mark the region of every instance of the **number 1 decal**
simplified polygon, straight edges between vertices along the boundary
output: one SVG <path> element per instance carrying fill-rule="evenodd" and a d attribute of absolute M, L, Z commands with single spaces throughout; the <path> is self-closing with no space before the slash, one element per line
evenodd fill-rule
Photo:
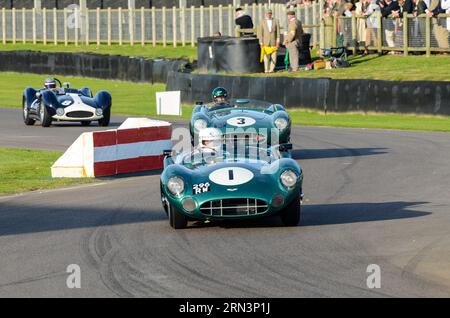
<path fill-rule="evenodd" d="M 228 169 L 228 174 L 230 182 L 232 180 L 234 180 L 234 174 L 232 169 L 230 169 L 229 171 Z"/>

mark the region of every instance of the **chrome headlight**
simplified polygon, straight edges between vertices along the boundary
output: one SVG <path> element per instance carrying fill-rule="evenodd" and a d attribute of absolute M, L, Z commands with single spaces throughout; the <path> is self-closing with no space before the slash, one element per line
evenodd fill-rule
<path fill-rule="evenodd" d="M 196 131 L 199 131 L 203 129 L 207 128 L 207 124 L 206 120 L 202 119 L 197 119 L 194 123 L 194 127 Z"/>
<path fill-rule="evenodd" d="M 96 116 L 102 116 L 103 114 L 103 110 L 101 108 L 97 108 L 95 111 Z"/>
<path fill-rule="evenodd" d="M 294 187 L 297 182 L 298 178 L 297 174 L 293 171 L 288 169 L 289 170 L 285 170 L 280 176 L 280 180 L 283 185 L 288 189 Z"/>
<path fill-rule="evenodd" d="M 167 187 L 172 194 L 178 196 L 184 191 L 184 182 L 182 178 L 176 176 L 169 178 L 169 179 L 167 183 Z"/>
<path fill-rule="evenodd" d="M 280 130 L 285 130 L 288 125 L 288 121 L 284 118 L 281 117 L 277 118 L 274 122 L 275 126 Z"/>
<path fill-rule="evenodd" d="M 65 112 L 66 111 L 62 108 L 57 108 L 56 113 L 58 116 L 63 116 Z"/>

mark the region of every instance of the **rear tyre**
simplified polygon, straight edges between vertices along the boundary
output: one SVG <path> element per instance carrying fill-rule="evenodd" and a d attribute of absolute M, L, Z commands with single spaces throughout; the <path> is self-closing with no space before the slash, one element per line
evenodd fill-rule
<path fill-rule="evenodd" d="M 300 199 L 301 198 L 297 197 L 292 200 L 292 201 L 280 214 L 281 219 L 284 225 L 287 226 L 296 226 L 300 223 L 301 209 Z"/>
<path fill-rule="evenodd" d="M 81 125 L 84 126 L 89 126 L 91 123 L 91 121 L 81 121 Z"/>
<path fill-rule="evenodd" d="M 30 118 L 29 117 L 28 107 L 27 106 L 25 100 L 23 102 L 23 113 L 22 111 L 23 116 L 23 120 L 25 124 L 30 126 L 35 124 L 35 120 Z"/>
<path fill-rule="evenodd" d="M 177 229 L 183 229 L 187 227 L 188 220 L 186 216 L 177 210 L 176 208 L 169 204 L 168 209 L 169 218 L 169 222 L 172 228 Z"/>
<path fill-rule="evenodd" d="M 103 116 L 103 118 L 98 120 L 99 126 L 105 127 L 109 126 L 110 121 L 111 111 L 109 107 L 108 109 L 104 111 Z"/>
<path fill-rule="evenodd" d="M 41 126 L 44 127 L 48 127 L 51 125 L 52 121 L 52 120 L 49 114 L 48 113 L 47 109 L 43 103 L 40 107 L 40 116 Z"/>

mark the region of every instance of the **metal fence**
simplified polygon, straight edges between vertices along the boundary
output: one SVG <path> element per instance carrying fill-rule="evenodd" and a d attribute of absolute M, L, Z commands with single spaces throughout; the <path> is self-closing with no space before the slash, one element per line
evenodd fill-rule
<path fill-rule="evenodd" d="M 220 32 L 224 35 L 235 36 L 234 7 L 230 6 L 189 7 L 185 8 L 181 7 L 142 9 L 87 9 L 81 10 L 77 7 L 70 9 L 59 10 L 55 9 L 21 9 L 1 10 L 0 17 L 1 34 L 3 43 L 13 42 L 55 44 L 103 44 L 110 45 L 114 43 L 122 44 L 127 43 L 131 44 L 152 45 L 159 43 L 176 46 L 195 45 L 198 37 L 212 36 L 214 32 Z M 318 4 L 296 7 L 298 17 L 303 23 L 305 31 L 312 34 L 312 45 L 317 46 L 319 41 L 320 9 Z M 256 27 L 264 17 L 265 9 L 269 8 L 268 4 L 244 5 L 244 9 L 252 18 Z M 279 19 L 282 30 L 287 30 L 286 7 L 282 4 L 271 4 L 270 8 L 274 11 L 274 17 Z"/>
<path fill-rule="evenodd" d="M 380 14 L 371 23 L 367 23 L 366 17 L 355 16 L 334 18 L 324 23 L 323 29 L 331 30 L 332 34 L 326 38 L 329 38 L 324 47 L 334 46 L 338 45 L 339 34 L 343 36 L 344 41 L 343 45 L 350 49 L 355 53 L 363 49 L 373 50 L 380 53 L 383 51 L 394 51 L 401 52 L 406 55 L 410 52 L 424 52 L 429 55 L 433 52 L 450 52 L 450 14 L 442 14 L 432 18 L 425 15 L 418 16 L 410 15 L 404 15 L 403 18 L 382 18 Z"/>

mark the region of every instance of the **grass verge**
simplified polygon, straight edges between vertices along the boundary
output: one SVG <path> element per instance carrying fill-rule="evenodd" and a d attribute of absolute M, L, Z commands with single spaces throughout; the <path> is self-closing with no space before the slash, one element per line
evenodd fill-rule
<path fill-rule="evenodd" d="M 0 195 L 4 195 L 17 193 L 27 191 L 47 189 L 73 185 L 78 184 L 90 183 L 95 182 L 95 179 L 52 179 L 50 169 L 52 165 L 62 153 L 57 151 L 32 150 L 24 149 L 0 148 Z"/>
<path fill-rule="evenodd" d="M 441 131 L 450 132 L 450 117 L 442 116 L 411 115 L 399 114 L 369 113 L 325 113 L 314 110 L 296 109 L 289 109 L 294 124 L 302 125 L 359 128 L 371 128 L 432 131 Z M 79 78 L 59 77 L 63 81 L 70 81 L 73 87 L 89 86 L 95 92 L 101 89 L 106 89 L 110 91 L 113 97 L 113 114 L 134 115 L 156 117 L 156 92 L 165 90 L 165 84 L 151 84 L 101 80 L 88 78 Z M 0 106 L 13 107 L 21 107 L 21 95 L 25 86 L 41 87 L 45 75 L 10 73 L 0 73 Z M 192 105 L 184 105 L 182 118 L 186 119 L 190 118 L 192 111 Z"/>
<path fill-rule="evenodd" d="M 63 44 L 56 45 L 50 44 L 45 45 L 41 43 L 34 44 L 26 43 L 27 44 L 19 43 L 14 44 L 10 43 L 5 44 L 0 44 L 0 51 L 26 50 L 48 52 L 77 52 L 75 53 L 85 52 L 101 54 L 132 56 L 139 56 L 151 58 L 165 58 L 172 59 L 183 58 L 192 61 L 197 57 L 197 48 L 189 46 L 183 47 L 179 46 L 175 48 L 171 45 L 165 47 L 159 43 L 155 48 L 149 44 L 143 47 L 139 43 L 132 46 L 128 44 L 121 45 L 113 44 L 109 46 L 105 44 L 98 46 L 96 44 L 75 46 L 74 44 L 69 44 L 66 46 Z"/>

